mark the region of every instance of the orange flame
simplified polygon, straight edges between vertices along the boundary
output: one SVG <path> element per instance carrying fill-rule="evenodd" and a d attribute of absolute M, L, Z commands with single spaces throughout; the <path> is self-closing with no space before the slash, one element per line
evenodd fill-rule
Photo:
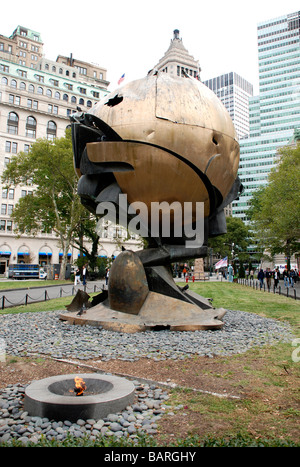
<path fill-rule="evenodd" d="M 83 394 L 83 393 L 86 388 L 86 384 L 83 380 L 83 379 L 79 377 L 75 377 L 74 379 L 75 383 L 75 388 L 74 390 L 76 394 L 76 396 L 79 396 Z"/>

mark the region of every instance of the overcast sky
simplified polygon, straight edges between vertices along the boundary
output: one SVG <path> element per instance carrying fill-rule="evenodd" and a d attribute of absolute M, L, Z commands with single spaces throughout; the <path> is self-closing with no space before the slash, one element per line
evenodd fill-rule
<path fill-rule="evenodd" d="M 114 90 L 121 75 L 125 72 L 126 82 L 144 77 L 151 68 L 156 65 L 168 48 L 175 29 L 179 29 L 183 44 L 200 64 L 202 70 L 200 79 L 205 80 L 231 71 L 235 71 L 254 85 L 254 94 L 258 94 L 257 24 L 262 21 L 274 18 L 300 10 L 299 0 L 288 0 L 275 2 L 271 0 L 254 0 L 244 2 L 240 0 L 150 0 L 95 0 L 79 1 L 53 0 L 49 3 L 38 0 L 15 0 L 2 2 L 0 20 L 0 34 L 10 36 L 16 27 L 20 25 L 41 33 L 44 44 L 44 53 L 47 58 L 55 60 L 59 54 L 69 56 L 72 52 L 74 58 L 96 63 L 107 69 L 107 78 L 110 83 L 109 90 Z"/>

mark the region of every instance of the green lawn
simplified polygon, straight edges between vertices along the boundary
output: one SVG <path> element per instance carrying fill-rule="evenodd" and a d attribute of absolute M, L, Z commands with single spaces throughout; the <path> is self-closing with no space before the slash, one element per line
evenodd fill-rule
<path fill-rule="evenodd" d="M 0 290 L 5 290 L 17 288 L 29 288 L 53 285 L 64 285 L 69 284 L 72 282 L 69 280 L 19 280 L 13 281 L 15 280 L 9 280 L 5 281 L 0 281 Z"/>
<path fill-rule="evenodd" d="M 243 311 L 255 313 L 264 317 L 277 319 L 283 321 L 288 321 L 291 325 L 300 328 L 300 301 L 285 297 L 285 296 L 253 289 L 253 288 L 235 283 L 231 283 L 223 282 L 209 282 L 188 284 L 191 290 L 207 298 L 213 298 L 213 306 L 217 308 L 222 307 L 226 309 Z"/>

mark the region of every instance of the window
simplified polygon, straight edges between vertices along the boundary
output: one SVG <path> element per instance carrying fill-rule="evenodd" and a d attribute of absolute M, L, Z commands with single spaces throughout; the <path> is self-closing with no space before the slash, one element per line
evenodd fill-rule
<path fill-rule="evenodd" d="M 49 121 L 47 125 L 47 139 L 53 141 L 56 137 L 57 126 L 55 122 L 51 121 Z"/>
<path fill-rule="evenodd" d="M 10 231 L 12 231 L 13 230 L 12 225 L 13 227 L 13 222 L 9 220 L 7 222 L 7 229 L 5 230 Z"/>
<path fill-rule="evenodd" d="M 46 92 L 47 97 L 52 97 L 52 91 L 49 89 L 47 89 Z"/>
<path fill-rule="evenodd" d="M 89 99 L 87 102 L 87 107 L 90 107 L 88 108 L 92 107 L 92 103 Z"/>
<path fill-rule="evenodd" d="M 19 76 L 27 78 L 27 71 L 19 69 L 18 68 L 17 72 Z"/>
<path fill-rule="evenodd" d="M 16 142 L 6 141 L 5 144 L 5 152 L 9 152 L 9 153 L 11 152 L 15 154 L 17 153 L 17 144 Z"/>
<path fill-rule="evenodd" d="M 37 93 L 41 95 L 43 94 L 43 89 L 40 85 L 37 89 Z"/>
<path fill-rule="evenodd" d="M 63 94 L 63 100 L 67 102 L 68 102 L 68 95 L 67 94 Z"/>
<path fill-rule="evenodd" d="M 8 116 L 7 125 L 7 132 L 11 134 L 18 134 L 18 127 L 19 119 L 18 115 L 14 112 L 10 112 Z"/>
<path fill-rule="evenodd" d="M 17 81 L 14 79 L 12 79 L 11 82 L 11 87 L 16 89 L 17 87 Z"/>
<path fill-rule="evenodd" d="M 71 99 L 71 103 L 77 104 L 76 103 L 77 101 L 75 96 L 72 96 Z"/>
<path fill-rule="evenodd" d="M 1 215 L 6 215 L 7 213 L 7 204 L 1 204 Z"/>
<path fill-rule="evenodd" d="M 6 221 L 4 220 L 0 220 L 0 231 L 5 231 L 6 227 Z"/>
<path fill-rule="evenodd" d="M 60 99 L 60 94 L 57 90 L 54 95 L 55 100 L 56 99 Z"/>
<path fill-rule="evenodd" d="M 85 75 L 87 75 L 87 69 L 83 67 L 77 66 L 74 67 L 77 68 L 80 74 Z"/>
<path fill-rule="evenodd" d="M 82 105 L 86 105 L 84 103 L 84 99 L 82 98 L 79 99 L 79 104 Z"/>
<path fill-rule="evenodd" d="M 26 121 L 26 128 L 25 135 L 28 137 L 32 138 L 36 138 L 36 120 L 34 117 L 30 116 L 29 116 Z"/>
<path fill-rule="evenodd" d="M 33 93 L 34 91 L 34 87 L 31 83 L 28 88 L 28 91 Z"/>
<path fill-rule="evenodd" d="M 15 191 L 12 187 L 10 190 L 9 188 L 8 197 L 10 199 L 14 199 L 14 191 Z"/>
<path fill-rule="evenodd" d="M 4 85 L 7 85 L 8 83 L 8 79 L 6 77 L 2 77 L 1 83 Z"/>
<path fill-rule="evenodd" d="M 24 144 L 24 151 L 27 155 L 28 154 L 30 149 L 30 145 L 28 144 Z"/>
<path fill-rule="evenodd" d="M 20 88 L 21 90 L 25 90 L 26 88 L 26 84 L 23 82 L 20 83 Z"/>
<path fill-rule="evenodd" d="M 8 195 L 8 190 L 7 188 L 3 188 L 2 191 L 2 197 L 3 199 L 7 199 Z"/>
<path fill-rule="evenodd" d="M 8 204 L 7 209 L 7 214 L 10 215 L 12 214 L 13 210 L 13 205 L 12 204 Z"/>

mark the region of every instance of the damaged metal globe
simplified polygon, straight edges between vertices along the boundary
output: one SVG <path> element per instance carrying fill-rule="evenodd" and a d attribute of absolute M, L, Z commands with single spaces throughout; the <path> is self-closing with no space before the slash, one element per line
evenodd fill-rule
<path fill-rule="evenodd" d="M 172 277 L 171 263 L 207 256 L 207 238 L 226 233 L 225 207 L 238 197 L 242 189 L 237 173 L 239 164 L 239 147 L 234 126 L 228 112 L 216 95 L 201 82 L 188 76 L 175 77 L 153 70 L 145 78 L 133 81 L 110 94 L 91 109 L 90 113 L 71 115 L 72 133 L 75 168 L 79 177 L 78 193 L 84 206 L 99 217 L 114 215 L 112 220 L 143 234 L 148 246 L 140 251 L 122 251 L 112 263 L 108 288 L 95 301 L 85 303 L 87 312 L 79 317 L 73 312 L 62 314 L 60 319 L 67 319 L 72 322 L 87 322 L 123 332 L 133 332 L 157 328 L 167 328 L 173 330 L 217 329 L 223 326 L 221 319 L 226 312 L 223 308 L 215 310 L 210 301 L 184 287 L 177 286 Z"/>

